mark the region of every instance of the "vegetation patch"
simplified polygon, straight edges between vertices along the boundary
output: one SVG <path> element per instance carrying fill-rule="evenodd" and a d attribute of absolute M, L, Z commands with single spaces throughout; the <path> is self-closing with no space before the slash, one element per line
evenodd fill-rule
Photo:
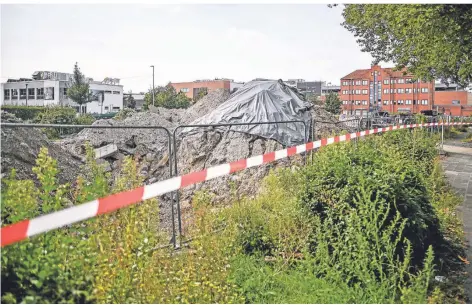
<path fill-rule="evenodd" d="M 308 166 L 298 169 L 275 170 L 264 179 L 260 194 L 255 199 L 237 198 L 228 208 L 212 203 L 210 195 L 202 191 L 196 194 L 192 203 L 194 217 L 189 230 L 190 243 L 178 251 L 156 247 L 168 241 L 168 237 L 158 232 L 158 205 L 154 200 L 29 239 L 5 248 L 2 254 L 2 302 L 180 303 L 434 303 L 463 301 L 458 274 L 463 266 L 462 226 L 454 210 L 461 201 L 451 190 L 446 181 L 437 157 L 436 145 L 439 137 L 422 130 L 401 130 L 367 138 L 361 141 L 331 145 L 320 149 Z M 142 180 L 132 159 L 125 158 L 121 175 L 114 180 L 94 161 L 92 148 L 88 147 L 87 170 L 74 186 L 57 185 L 55 163 L 42 150 L 35 171 L 41 183 L 38 187 L 28 180 L 16 180 L 14 171 L 2 189 L 2 221 L 7 224 L 141 185 Z M 449 279 L 443 283 L 433 280 L 438 274 Z"/>

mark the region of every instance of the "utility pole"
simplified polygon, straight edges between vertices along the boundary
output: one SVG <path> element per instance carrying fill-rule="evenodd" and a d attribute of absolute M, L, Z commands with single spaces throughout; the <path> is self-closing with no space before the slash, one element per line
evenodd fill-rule
<path fill-rule="evenodd" d="M 152 94 L 152 101 L 154 107 L 155 105 L 155 93 L 154 78 L 154 65 L 149 66 L 152 67 L 153 73 L 153 79 Z"/>
<path fill-rule="evenodd" d="M 26 106 L 28 106 L 28 83 L 24 84 L 26 85 Z"/>

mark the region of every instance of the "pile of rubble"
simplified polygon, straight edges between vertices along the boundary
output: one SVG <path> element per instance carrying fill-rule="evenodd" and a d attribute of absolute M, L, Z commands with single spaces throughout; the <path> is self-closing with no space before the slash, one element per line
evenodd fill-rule
<path fill-rule="evenodd" d="M 18 179 L 30 179 L 37 181 L 36 176 L 31 169 L 36 165 L 36 160 L 41 147 L 46 147 L 50 156 L 56 160 L 59 170 L 58 179 L 61 184 L 69 182 L 74 182 L 80 172 L 81 166 L 83 163 L 80 158 L 64 150 L 59 146 L 49 141 L 45 135 L 40 129 L 35 128 L 1 127 L 1 177 L 8 177 L 12 169 L 16 169 L 16 175 Z M 1 121 L 4 123 L 22 123 L 22 121 L 12 114 L 1 111 Z"/>
<path fill-rule="evenodd" d="M 92 126 L 108 126 L 113 127 L 108 129 L 84 129 L 75 136 L 57 142 L 58 145 L 50 143 L 39 130 L 18 130 L 12 131 L 2 128 L 2 144 L 9 146 L 6 153 L 2 146 L 2 174 L 6 164 L 8 168 L 21 166 L 11 160 L 26 159 L 29 168 L 17 170 L 28 176 L 40 146 L 48 146 L 51 154 L 58 160 L 62 180 L 73 181 L 77 175 L 79 166 L 82 162 L 76 155 L 84 157 L 86 142 L 90 143 L 95 149 L 99 150 L 105 147 L 107 152 L 100 160 L 114 176 L 119 174 L 123 158 L 128 155 L 132 156 L 138 161 L 140 174 L 144 177 L 146 184 L 166 179 L 170 177 L 169 139 L 165 130 L 149 128 L 144 129 L 130 128 L 116 128 L 120 126 L 161 126 L 172 132 L 179 125 L 191 124 L 200 118 L 209 114 L 230 98 L 228 90 L 219 89 L 210 92 L 196 103 L 187 109 L 169 109 L 151 106 L 149 112 L 129 112 L 125 118 L 97 120 Z M 256 134 L 242 133 L 227 128 L 211 129 L 206 128 L 190 133 L 177 132 L 176 140 L 177 170 L 179 175 L 200 170 L 212 166 L 266 153 L 283 148 L 282 144 L 275 140 L 262 137 Z M 223 203 L 235 192 L 242 196 L 254 196 L 260 186 L 260 180 L 274 167 L 288 167 L 301 165 L 305 157 L 298 155 L 273 163 L 239 172 L 232 175 L 188 187 L 180 192 L 180 196 L 184 212 L 190 209 L 192 196 L 196 190 L 204 189 L 214 194 L 214 200 Z M 316 123 L 313 130 L 308 130 L 307 135 L 314 133 L 318 136 L 345 129 L 334 116 L 326 112 L 323 108 L 315 106 L 308 110 L 308 123 L 311 118 L 324 123 Z M 169 228 L 172 202 L 171 193 L 160 197 L 161 221 L 163 227 Z M 239 90 L 231 96 L 243 91 Z M 31 142 L 25 143 L 26 139 Z"/>

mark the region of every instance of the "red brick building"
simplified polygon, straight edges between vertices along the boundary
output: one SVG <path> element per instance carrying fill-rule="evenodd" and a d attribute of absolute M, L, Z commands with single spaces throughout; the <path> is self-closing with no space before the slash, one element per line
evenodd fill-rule
<path fill-rule="evenodd" d="M 413 81 L 413 75 L 409 74 L 404 71 L 395 71 L 391 68 L 383 68 L 378 65 L 375 65 L 368 69 L 357 70 L 341 78 L 341 90 L 339 95 L 342 102 L 343 113 L 359 115 L 366 114 L 370 104 L 371 109 L 380 109 L 391 113 L 398 112 L 403 112 L 418 113 L 422 110 L 428 110 L 433 108 L 434 102 L 434 82 Z"/>
<path fill-rule="evenodd" d="M 213 90 L 221 88 L 230 90 L 231 86 L 231 80 L 204 80 L 202 81 L 198 80 L 191 82 L 171 83 L 177 92 L 185 92 L 186 96 L 192 99 L 197 96 L 199 91 L 207 89 L 206 90 L 209 92 Z"/>
<path fill-rule="evenodd" d="M 441 112 L 455 116 L 467 116 L 472 115 L 472 93 L 463 90 L 453 91 L 443 91 L 438 88 L 436 88 L 434 95 L 434 102 L 435 108 L 438 107 Z"/>

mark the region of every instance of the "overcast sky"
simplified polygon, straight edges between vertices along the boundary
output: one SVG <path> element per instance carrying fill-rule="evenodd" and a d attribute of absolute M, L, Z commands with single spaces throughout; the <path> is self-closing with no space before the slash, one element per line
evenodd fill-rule
<path fill-rule="evenodd" d="M 354 36 L 342 27 L 341 8 L 330 8 L 321 4 L 202 5 L 100 4 L 56 4 L 32 5 L 1 5 L 1 70 L 2 82 L 7 78 L 29 77 L 36 70 L 71 72 L 76 61 L 85 75 L 99 81 L 105 77 L 120 78 L 125 91 L 145 91 L 152 85 L 152 69 L 148 66 L 155 65 L 155 86 L 171 82 L 191 81 L 196 79 L 231 78 L 237 81 L 248 81 L 257 77 L 277 79 L 300 78 L 307 80 L 322 80 L 338 84 L 341 77 L 356 69 L 370 67 L 371 55 L 361 52 Z"/>

